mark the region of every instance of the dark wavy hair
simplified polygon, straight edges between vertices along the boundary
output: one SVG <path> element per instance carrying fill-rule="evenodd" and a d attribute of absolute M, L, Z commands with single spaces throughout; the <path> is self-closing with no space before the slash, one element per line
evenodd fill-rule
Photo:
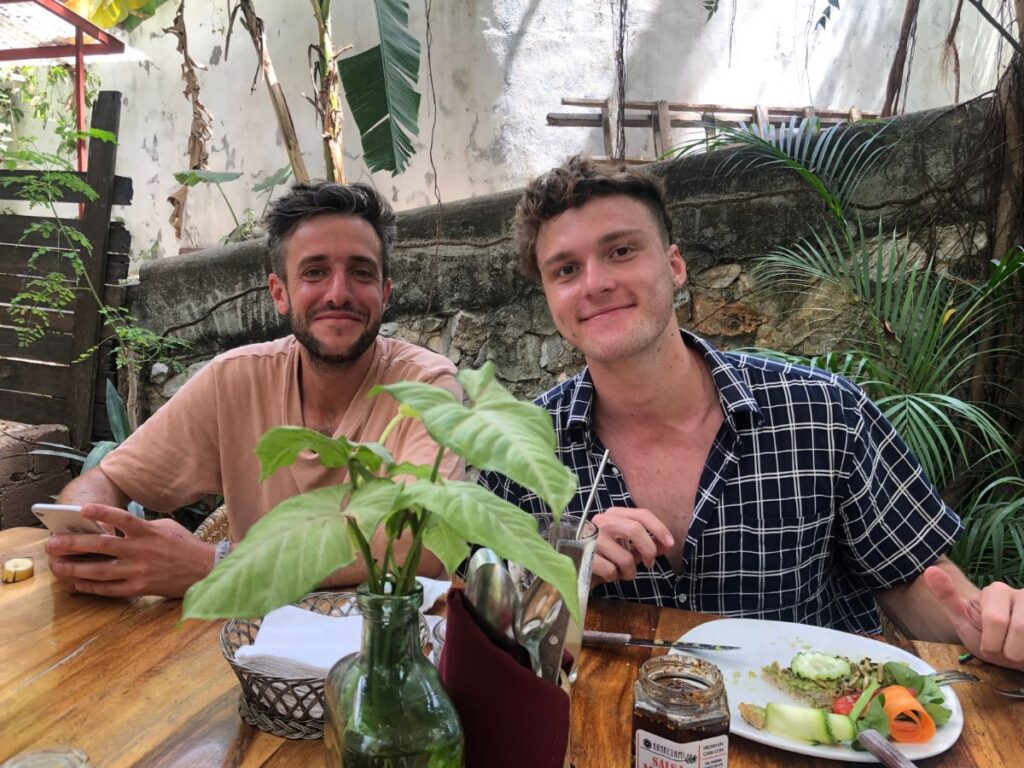
<path fill-rule="evenodd" d="M 618 163 L 599 162 L 577 155 L 532 181 L 526 188 L 516 207 L 514 223 L 514 237 L 518 251 L 519 267 L 523 274 L 536 281 L 541 280 L 537 262 L 536 241 L 541 227 L 544 223 L 571 208 L 580 207 L 595 197 L 623 195 L 643 203 L 651 212 L 666 246 L 672 243 L 672 223 L 667 210 L 665 188 L 661 179 L 649 173 Z"/>
<path fill-rule="evenodd" d="M 327 214 L 353 215 L 365 219 L 373 228 L 381 243 L 382 265 L 382 280 L 387 280 L 390 274 L 389 265 L 397 237 L 396 217 L 389 203 L 369 185 L 357 183 L 347 185 L 324 181 L 294 184 L 289 192 L 271 203 L 264 218 L 273 271 L 282 281 L 286 281 L 285 247 L 289 238 L 299 224 L 314 217 Z"/>

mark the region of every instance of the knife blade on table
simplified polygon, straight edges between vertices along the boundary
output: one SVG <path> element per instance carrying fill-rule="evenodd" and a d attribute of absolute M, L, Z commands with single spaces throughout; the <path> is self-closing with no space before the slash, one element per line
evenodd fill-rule
<path fill-rule="evenodd" d="M 678 650 L 703 651 L 716 651 L 739 650 L 739 646 L 734 646 L 651 639 L 637 638 L 625 633 L 619 633 L 585 630 L 583 634 L 583 645 L 635 646 Z"/>

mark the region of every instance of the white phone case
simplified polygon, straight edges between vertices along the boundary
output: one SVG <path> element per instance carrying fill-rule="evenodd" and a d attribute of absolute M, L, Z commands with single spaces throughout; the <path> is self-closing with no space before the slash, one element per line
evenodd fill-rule
<path fill-rule="evenodd" d="M 106 532 L 96 522 L 83 517 L 78 505 L 36 504 L 32 506 L 32 511 L 41 522 L 54 534 L 102 534 Z"/>

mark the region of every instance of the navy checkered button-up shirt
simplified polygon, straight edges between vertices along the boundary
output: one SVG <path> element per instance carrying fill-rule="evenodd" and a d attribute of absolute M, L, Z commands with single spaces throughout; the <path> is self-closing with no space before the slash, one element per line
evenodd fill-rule
<path fill-rule="evenodd" d="M 712 373 L 725 416 L 701 476 L 692 521 L 684 544 L 682 574 L 676 574 L 663 556 L 650 569 L 639 563 L 636 579 L 599 585 L 591 594 L 720 614 L 804 623 L 863 633 L 879 633 L 880 623 L 872 592 L 910 581 L 952 545 L 963 527 L 955 513 L 945 504 L 895 430 L 862 391 L 850 382 L 824 372 L 752 356 L 718 351 L 708 343 L 683 330 L 685 343 L 701 352 Z M 558 436 L 558 457 L 579 476 L 579 488 L 567 510 L 579 513 L 590 490 L 604 447 L 592 427 L 593 384 L 586 370 L 535 400 L 550 413 Z M 635 506 L 620 470 L 610 461 L 598 490 L 594 510 Z M 544 504 L 533 494 L 494 472 L 483 472 L 479 481 L 503 498 L 530 512 L 542 512 Z"/>

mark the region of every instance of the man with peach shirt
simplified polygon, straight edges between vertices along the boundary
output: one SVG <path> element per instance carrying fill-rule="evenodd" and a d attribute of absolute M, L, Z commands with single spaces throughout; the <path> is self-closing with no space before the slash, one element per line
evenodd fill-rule
<path fill-rule="evenodd" d="M 124 535 L 55 535 L 46 543 L 52 572 L 65 587 L 76 592 L 113 596 L 160 595 L 177 597 L 206 575 L 231 547 L 229 540 L 216 545 L 200 541 L 172 519 L 141 520 L 124 509 L 130 499 L 158 512 L 169 512 L 213 492 L 224 496 L 233 541 L 240 540 L 252 524 L 282 501 L 296 494 L 345 481 L 345 469 L 324 468 L 315 456 L 305 454 L 261 483 L 254 447 L 268 428 L 294 424 L 360 442 L 377 441 L 398 410 L 397 402 L 386 394 L 367 398 L 373 386 L 411 379 L 442 386 L 461 397 L 453 364 L 442 356 L 405 342 L 379 336 L 380 322 L 392 288 L 388 267 L 396 237 L 395 216 L 388 203 L 367 185 L 296 184 L 290 193 L 273 202 L 266 220 L 273 269 L 268 286 L 277 311 L 288 319 L 293 334 L 275 341 L 233 349 L 216 357 L 98 466 L 66 485 L 57 502 L 82 505 L 84 515 Z M 399 462 L 432 463 L 439 449 L 418 422 L 406 418 L 388 435 L 385 445 Z M 331 575 L 331 585 L 356 584 L 364 578 L 362 560 Z M 424 551 L 419 573 L 432 576 L 441 572 L 440 561 Z M 449 476 L 461 470 L 456 458 L 451 456 L 442 467 Z M 107 555 L 106 559 L 82 559 L 81 554 Z"/>

